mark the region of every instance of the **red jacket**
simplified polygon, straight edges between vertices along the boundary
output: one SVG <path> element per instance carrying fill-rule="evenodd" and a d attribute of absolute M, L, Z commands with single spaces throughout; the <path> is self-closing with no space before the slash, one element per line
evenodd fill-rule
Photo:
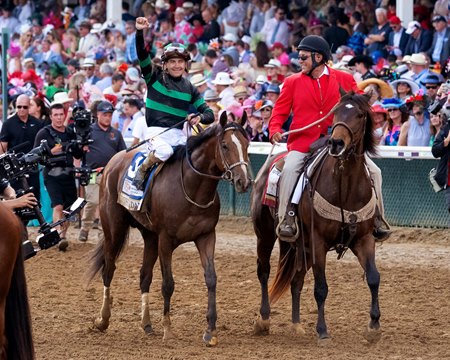
<path fill-rule="evenodd" d="M 301 128 L 318 120 L 328 113 L 340 99 L 339 86 L 346 91 L 354 90 L 356 92 L 360 92 L 352 75 L 328 67 L 329 75 L 323 75 L 320 79 L 320 90 L 317 80 L 301 73 L 295 74 L 285 79 L 280 96 L 277 100 L 269 124 L 270 138 L 277 132 L 282 132 L 282 126 L 292 111 L 294 116 L 289 130 Z M 328 119 L 304 131 L 289 135 L 287 145 L 289 151 L 294 150 L 301 152 L 308 152 L 311 144 L 319 138 L 321 134 L 326 135 L 328 128 L 332 123 L 334 115 L 330 115 Z"/>

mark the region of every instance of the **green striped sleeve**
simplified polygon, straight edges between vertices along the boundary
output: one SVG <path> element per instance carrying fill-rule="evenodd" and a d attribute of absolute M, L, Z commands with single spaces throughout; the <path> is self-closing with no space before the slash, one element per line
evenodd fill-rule
<path fill-rule="evenodd" d="M 173 115 L 184 118 L 187 116 L 188 112 L 183 110 L 178 109 L 159 103 L 147 98 L 146 101 L 146 107 L 152 109 L 167 113 Z"/>
<path fill-rule="evenodd" d="M 193 105 L 197 110 L 201 105 L 205 103 L 204 99 L 201 97 L 195 101 Z"/>
<path fill-rule="evenodd" d="M 138 62 L 140 62 L 140 66 L 143 67 L 145 67 L 151 65 L 151 61 L 150 56 L 147 56 L 145 60 L 141 61 Z"/>
<path fill-rule="evenodd" d="M 165 87 L 158 81 L 155 81 L 152 85 L 153 88 L 159 93 L 169 97 L 179 99 L 185 101 L 190 102 L 192 98 L 192 95 L 187 93 L 181 92 L 174 90 L 169 90 Z"/>

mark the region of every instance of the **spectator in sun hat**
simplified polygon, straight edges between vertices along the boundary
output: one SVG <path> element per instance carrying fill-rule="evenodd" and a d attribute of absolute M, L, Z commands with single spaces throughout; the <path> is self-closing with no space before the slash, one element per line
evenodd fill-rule
<path fill-rule="evenodd" d="M 444 79 L 441 74 L 434 73 L 430 72 L 427 77 L 420 81 L 421 85 L 425 86 L 426 92 L 427 97 L 431 100 L 429 101 L 432 102 L 435 100 L 438 90 L 440 86 L 444 81 Z"/>
<path fill-rule="evenodd" d="M 283 83 L 284 79 L 284 77 L 281 73 L 281 63 L 279 60 L 275 59 L 270 59 L 270 60 L 267 64 L 263 65 L 267 72 L 267 78 L 268 82 L 273 83 L 279 84 Z"/>
<path fill-rule="evenodd" d="M 280 95 L 280 87 L 276 84 L 271 84 L 267 87 L 266 92 L 266 99 L 271 101 L 275 104 L 277 100 Z"/>
<path fill-rule="evenodd" d="M 450 55 L 450 29 L 448 26 L 447 19 L 441 15 L 437 15 L 432 18 L 432 23 L 435 30 L 431 47 L 428 49 L 427 53 L 430 57 L 433 63 L 439 62 L 442 67 L 445 67 L 445 64 Z"/>
<path fill-rule="evenodd" d="M 398 146 L 428 146 L 430 141 L 431 134 L 430 129 L 430 121 L 429 114 L 426 107 L 427 103 L 425 96 L 418 94 L 406 100 L 406 106 L 408 107 L 410 114 L 409 119 L 402 125 L 398 142 Z"/>
<path fill-rule="evenodd" d="M 235 35 L 231 33 L 227 33 L 222 37 L 223 43 L 222 47 L 223 49 L 223 55 L 230 55 L 233 60 L 233 65 L 238 67 L 239 63 L 240 55 L 235 45 L 237 39 L 236 35 Z"/>
<path fill-rule="evenodd" d="M 375 102 L 371 107 L 373 115 L 373 124 L 374 132 L 377 138 L 377 143 L 379 143 L 380 142 L 384 132 L 385 128 L 387 125 L 387 117 L 388 112 L 384 107 L 383 109 L 382 103 L 379 102 Z"/>
<path fill-rule="evenodd" d="M 194 74 L 190 79 L 191 84 L 194 85 L 202 96 L 208 88 L 208 86 L 205 78 L 203 74 L 197 73 L 199 74 Z"/>
<path fill-rule="evenodd" d="M 369 104 L 373 104 L 377 101 L 381 101 L 387 98 L 393 98 L 394 94 L 393 89 L 384 81 L 380 79 L 375 78 L 371 78 L 360 82 L 357 84 L 358 88 L 366 93 L 371 93 L 372 95 L 371 99 L 369 100 Z"/>
<path fill-rule="evenodd" d="M 233 88 L 234 93 L 234 97 L 236 101 L 243 105 L 244 101 L 249 97 L 249 92 L 246 86 L 242 85 L 238 85 Z"/>
<path fill-rule="evenodd" d="M 409 63 L 411 65 L 411 69 L 414 74 L 412 79 L 419 85 L 421 89 L 426 90 L 425 86 L 420 82 L 427 77 L 431 72 L 429 69 L 429 64 L 426 57 L 423 53 L 415 53 L 417 54 L 412 54 Z"/>
<path fill-rule="evenodd" d="M 405 49 L 404 55 L 411 55 L 415 53 L 425 52 L 429 50 L 433 39 L 433 35 L 431 31 L 422 28 L 422 27 L 418 21 L 411 21 L 408 26 L 405 32 L 406 34 L 410 35 L 408 42 Z"/>
<path fill-rule="evenodd" d="M 220 98 L 216 91 L 212 89 L 209 89 L 205 91 L 204 98 L 205 101 L 208 106 L 211 107 L 211 105 L 216 104 L 220 99 Z"/>
<path fill-rule="evenodd" d="M 372 57 L 367 55 L 355 55 L 348 63 L 348 67 L 354 67 L 355 73 L 356 71 L 359 75 L 360 73 L 361 80 L 366 80 L 372 78 L 376 78 L 376 77 L 375 73 L 371 70 L 372 66 L 374 65 Z"/>
<path fill-rule="evenodd" d="M 404 101 L 409 97 L 413 95 L 418 92 L 419 88 L 419 85 L 413 81 L 409 79 L 404 78 L 400 78 L 391 82 L 390 85 L 394 91 L 396 97 Z"/>
<path fill-rule="evenodd" d="M 392 16 L 389 20 L 390 28 L 391 26 L 392 31 L 389 35 L 388 43 L 387 48 L 390 54 L 394 54 L 398 56 L 405 54 L 406 45 L 407 45 L 410 35 L 406 33 L 406 29 L 402 26 L 402 22 L 398 16 Z"/>
<path fill-rule="evenodd" d="M 96 62 L 94 59 L 90 58 L 85 58 L 82 63 L 81 67 L 86 77 L 86 83 L 90 84 L 91 85 L 95 85 L 97 81 L 101 80 L 100 79 L 99 77 L 95 75 L 95 72 Z"/>
<path fill-rule="evenodd" d="M 403 101 L 399 99 L 395 98 L 385 98 L 382 103 L 383 108 L 387 110 L 388 114 L 387 125 L 383 134 L 380 144 L 388 146 L 397 146 L 399 138 L 402 124 L 406 122 L 409 118 L 409 114 L 405 105 Z"/>
<path fill-rule="evenodd" d="M 231 86 L 233 82 L 228 73 L 224 72 L 219 72 L 211 83 L 215 86 L 220 98 L 220 104 L 225 108 L 234 101 L 234 92 Z"/>

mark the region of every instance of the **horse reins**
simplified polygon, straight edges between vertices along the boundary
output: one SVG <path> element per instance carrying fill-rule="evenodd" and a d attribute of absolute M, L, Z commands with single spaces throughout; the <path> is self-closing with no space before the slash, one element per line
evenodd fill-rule
<path fill-rule="evenodd" d="M 200 176 L 205 177 L 216 180 L 224 180 L 229 182 L 233 182 L 233 176 L 232 169 L 238 166 L 244 165 L 248 168 L 248 162 L 243 161 L 239 161 L 234 163 L 230 165 L 225 158 L 223 151 L 220 145 L 220 141 L 226 131 L 231 131 L 240 130 L 235 126 L 231 126 L 224 129 L 221 133 L 217 135 L 218 139 L 218 145 L 217 147 L 224 167 L 224 171 L 221 176 L 205 173 L 204 173 L 195 168 L 193 164 L 188 151 L 188 147 L 187 142 L 185 146 L 186 154 L 186 161 L 189 166 L 193 172 Z M 205 209 L 213 205 L 216 197 L 216 193 L 215 192 L 213 200 L 204 205 L 199 204 L 190 198 L 186 191 L 184 184 L 183 177 L 184 177 L 183 170 L 183 164 L 181 161 L 181 181 L 182 189 L 186 199 L 190 203 L 199 207 Z"/>

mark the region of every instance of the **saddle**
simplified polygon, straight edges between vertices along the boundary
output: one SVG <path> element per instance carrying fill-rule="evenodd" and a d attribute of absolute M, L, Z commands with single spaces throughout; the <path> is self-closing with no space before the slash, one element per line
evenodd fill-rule
<path fill-rule="evenodd" d="M 142 207 L 145 198 L 151 195 L 151 190 L 155 178 L 162 168 L 165 162 L 163 162 L 156 164 L 149 169 L 147 173 L 144 188 L 144 190 L 137 189 L 133 183 L 136 172 L 138 168 L 146 158 L 145 154 L 141 152 L 137 152 L 133 158 L 130 164 L 120 180 L 118 198 L 117 202 L 128 210 L 131 211 L 140 211 Z"/>

